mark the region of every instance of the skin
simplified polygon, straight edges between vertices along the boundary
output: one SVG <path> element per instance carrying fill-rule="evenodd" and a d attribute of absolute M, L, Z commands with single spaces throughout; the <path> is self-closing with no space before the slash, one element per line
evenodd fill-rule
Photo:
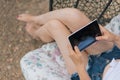
<path fill-rule="evenodd" d="M 88 59 L 88 54 L 86 52 L 82 53 L 80 52 L 77 46 L 73 47 L 75 48 L 75 52 L 71 47 L 72 46 L 68 46 L 69 54 L 70 52 L 70 57 L 74 63 L 76 67 L 78 73 L 80 77 L 80 80 L 90 80 L 90 78 L 86 70 L 86 62 L 85 58 Z"/>
<path fill-rule="evenodd" d="M 67 45 L 69 44 L 70 46 L 69 40 L 67 38 L 71 33 L 80 28 L 81 28 L 90 22 L 90 18 L 89 20 L 83 13 L 76 9 L 72 8 L 64 8 L 66 9 L 62 9 L 53 11 L 40 15 L 35 16 L 28 14 L 20 14 L 17 19 L 26 23 L 26 31 L 34 38 L 38 40 L 42 40 L 44 43 L 53 42 L 51 41 L 56 41 L 57 44 L 65 61 L 66 67 L 69 73 L 72 74 L 77 71 L 77 70 L 74 63 L 69 56 L 69 51 Z M 113 46 L 113 42 L 111 42 L 99 40 L 100 41 L 98 41 L 89 47 L 85 50 L 80 53 L 82 53 L 86 52 L 88 54 L 93 54 L 91 55 L 100 54 L 102 52 L 103 52 L 112 48 Z M 86 62 L 87 65 L 87 58 L 85 58 Z"/>
<path fill-rule="evenodd" d="M 71 8 L 67 8 L 59 10 L 58 10 L 46 13 L 41 15 L 35 16 L 33 16 L 29 14 L 20 14 L 17 19 L 21 21 L 26 22 L 27 26 L 26 24 L 26 30 L 28 33 L 29 34 L 34 38 L 38 40 L 40 39 L 41 40 L 45 43 L 51 42 L 55 40 L 62 54 L 66 64 L 66 67 L 69 73 L 71 74 L 77 71 L 76 70 L 76 69 L 74 64 L 71 59 L 70 60 L 69 53 L 67 48 L 67 44 L 69 44 L 69 42 L 67 38 L 68 36 L 69 35 L 76 30 L 90 22 L 90 20 L 81 12 L 75 9 Z M 70 13 L 72 14 L 69 14 Z M 67 26 L 69 27 L 66 27 Z"/>

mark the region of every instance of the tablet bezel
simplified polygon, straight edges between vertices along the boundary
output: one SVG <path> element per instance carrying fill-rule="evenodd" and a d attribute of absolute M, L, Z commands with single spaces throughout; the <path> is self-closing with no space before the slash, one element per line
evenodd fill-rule
<path fill-rule="evenodd" d="M 86 25 L 79 29 L 74 32 L 68 36 L 68 39 L 74 51 L 74 46 L 76 45 L 72 43 L 74 42 L 71 42 L 76 40 L 71 40 L 71 37 L 78 33 L 78 32 L 83 30 L 83 29 L 87 27 L 91 27 L 91 25 L 96 25 L 97 25 L 96 29 L 98 29 L 98 34 L 100 34 L 96 36 L 98 36 L 102 35 L 101 32 L 99 25 L 97 21 L 97 19 L 96 19 L 92 21 Z M 95 40 L 89 43 L 90 44 L 86 44 L 86 46 L 82 49 L 78 49 L 81 51 L 88 47 L 90 45 L 94 43 L 95 41 L 96 43 L 96 38 Z M 94 23 L 95 23 L 96 24 L 94 24 Z M 94 36 L 94 38 L 95 38 L 95 37 Z M 77 46 L 78 46 L 78 45 L 77 44 Z"/>

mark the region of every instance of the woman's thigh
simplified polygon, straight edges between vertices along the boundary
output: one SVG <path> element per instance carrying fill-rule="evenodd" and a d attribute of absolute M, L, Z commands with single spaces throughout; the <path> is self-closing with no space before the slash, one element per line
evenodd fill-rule
<path fill-rule="evenodd" d="M 84 13 L 77 9 L 73 8 L 65 8 L 63 9 L 56 10 L 40 15 L 39 15 L 35 17 L 35 21 L 39 22 L 40 23 L 45 24 L 51 20 L 57 19 L 58 20 L 68 27 L 71 31 L 72 32 L 73 32 L 78 29 L 84 26 L 90 22 L 90 20 Z"/>
<path fill-rule="evenodd" d="M 67 8 L 69 9 L 65 9 L 64 13 L 68 14 L 64 17 L 60 19 L 64 22 L 63 23 L 67 25 L 67 27 L 72 31 L 70 32 L 75 32 L 73 31 L 77 30 L 82 27 L 86 25 L 90 22 L 90 20 L 84 13 L 77 9 L 71 8 L 73 9 Z"/>

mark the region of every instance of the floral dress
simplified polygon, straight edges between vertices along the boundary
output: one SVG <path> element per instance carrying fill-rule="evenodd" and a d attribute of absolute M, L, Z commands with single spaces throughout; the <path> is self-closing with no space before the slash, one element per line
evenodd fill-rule
<path fill-rule="evenodd" d="M 22 71 L 25 78 L 25 80 L 70 80 L 70 76 L 67 71 L 65 66 L 64 61 L 60 52 L 58 48 L 56 43 L 54 42 L 50 43 L 49 43 L 42 46 L 42 47 L 35 50 L 29 52 L 22 58 L 20 62 L 21 68 Z M 114 17 L 109 24 L 105 26 L 108 30 L 116 34 L 120 35 L 120 15 L 119 15 L 115 17 Z"/>

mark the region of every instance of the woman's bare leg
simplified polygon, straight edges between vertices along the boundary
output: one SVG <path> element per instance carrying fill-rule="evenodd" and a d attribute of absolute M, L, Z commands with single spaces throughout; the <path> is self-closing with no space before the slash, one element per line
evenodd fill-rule
<path fill-rule="evenodd" d="M 69 28 L 72 32 L 78 29 L 83 26 L 84 26 L 91 21 L 83 14 L 83 13 L 78 10 L 74 8 L 64 8 L 66 9 L 62 9 L 53 11 L 40 15 L 36 16 L 32 16 L 27 14 L 23 14 L 19 15 L 18 20 L 24 21 L 27 22 L 31 22 L 31 21 L 40 24 L 38 25 L 43 25 L 47 23 L 47 22 L 51 20 L 56 19 L 60 21 Z"/>
<path fill-rule="evenodd" d="M 50 42 L 54 40 L 55 40 L 62 54 L 65 61 L 66 66 L 69 73 L 71 74 L 75 72 L 76 72 L 75 66 L 69 56 L 69 54 L 67 46 L 69 43 L 68 39 L 67 38 L 68 35 L 70 35 L 70 33 L 68 29 L 66 28 L 64 24 L 57 20 L 52 20 L 50 21 L 41 27 L 37 30 L 35 31 L 35 35 L 36 35 L 44 42 Z M 86 62 L 87 64 L 87 59 Z"/>
<path fill-rule="evenodd" d="M 49 21 L 55 19 L 59 20 L 61 22 L 68 27 L 70 31 L 73 32 L 76 30 L 77 30 L 82 27 L 89 23 L 90 21 L 83 13 L 76 9 L 72 8 L 67 8 L 63 9 L 57 10 L 50 12 L 49 12 L 45 14 L 37 16 L 32 16 L 25 14 L 19 15 L 22 16 L 17 19 L 28 22 L 30 21 L 31 23 L 31 21 L 40 25 L 40 26 L 45 24 Z M 94 54 L 99 53 L 100 55 L 100 53 L 105 51 L 111 48 L 112 44 L 108 42 L 105 42 L 101 41 L 101 43 L 96 44 L 92 46 L 91 46 L 85 50 L 87 50 L 87 52 Z M 106 45 L 107 43 L 107 47 L 103 47 Z M 94 50 L 92 49 L 95 48 Z"/>
<path fill-rule="evenodd" d="M 46 43 L 49 42 L 54 41 L 54 39 L 50 36 L 49 35 L 45 28 L 40 26 L 41 25 L 36 25 L 38 24 L 28 22 L 25 27 L 25 28 L 27 32 L 32 38 L 37 40 L 41 40 Z M 42 33 L 39 34 L 36 32 L 40 31 Z"/>

